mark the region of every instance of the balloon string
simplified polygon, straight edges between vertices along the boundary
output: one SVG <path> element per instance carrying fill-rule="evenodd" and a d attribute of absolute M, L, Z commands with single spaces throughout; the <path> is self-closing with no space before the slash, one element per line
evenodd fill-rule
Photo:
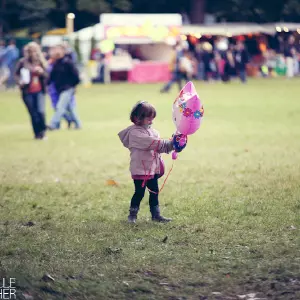
<path fill-rule="evenodd" d="M 167 180 L 173 169 L 174 165 L 174 161 L 173 160 L 172 165 L 162 185 L 162 186 L 158 192 L 155 192 L 151 190 L 147 187 L 148 191 L 152 193 L 157 194 L 161 193 L 161 192 L 163 189 L 165 185 Z"/>
<path fill-rule="evenodd" d="M 143 181 L 142 186 L 143 188 L 146 184 L 146 183 L 149 179 L 151 175 L 150 175 L 153 164 L 156 158 L 154 153 L 153 157 L 153 161 L 151 163 L 150 168 L 147 175 L 146 165 L 145 167 L 144 161 L 142 161 L 145 176 Z M 174 160 L 171 167 L 171 168 L 168 173 L 162 185 L 161 189 L 157 192 L 152 191 L 152 190 L 147 187 L 148 191 L 155 194 L 159 194 L 163 189 L 165 185 L 167 180 L 173 169 L 174 165 Z M 158 144 L 155 150 L 154 149 L 155 153 L 157 153 L 160 145 L 160 141 L 158 141 Z M 153 141 L 148 148 L 149 149 L 156 141 Z"/>

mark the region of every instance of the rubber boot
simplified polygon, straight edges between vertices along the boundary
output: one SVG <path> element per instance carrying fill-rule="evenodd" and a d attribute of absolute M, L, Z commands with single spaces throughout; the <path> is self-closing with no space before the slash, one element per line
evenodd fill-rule
<path fill-rule="evenodd" d="M 152 221 L 164 223 L 170 222 L 173 219 L 163 217 L 162 215 L 161 217 L 159 205 L 156 206 L 150 208 L 150 209 L 152 216 Z"/>
<path fill-rule="evenodd" d="M 137 207 L 130 207 L 128 219 L 129 224 L 130 223 L 136 223 L 137 218 L 137 214 L 139 210 L 139 208 Z"/>

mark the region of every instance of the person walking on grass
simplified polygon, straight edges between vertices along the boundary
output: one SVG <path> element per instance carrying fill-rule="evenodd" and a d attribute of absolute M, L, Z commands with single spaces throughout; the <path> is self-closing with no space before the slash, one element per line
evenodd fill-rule
<path fill-rule="evenodd" d="M 24 57 L 17 63 L 15 74 L 16 81 L 21 91 L 22 98 L 30 116 L 35 139 L 41 140 L 45 138 L 46 125 L 45 118 L 45 96 L 47 72 L 46 71 L 47 63 L 43 56 L 39 45 L 35 42 L 31 42 L 24 48 Z"/>
<path fill-rule="evenodd" d="M 184 79 L 184 75 L 181 70 L 180 65 L 181 58 L 182 58 L 184 54 L 183 53 L 184 50 L 180 43 L 176 43 L 178 44 L 174 47 L 173 55 L 170 64 L 171 78 L 168 83 L 166 83 L 160 91 L 162 93 L 168 93 L 174 83 L 178 83 L 179 92 L 182 88 L 182 80 Z"/>
<path fill-rule="evenodd" d="M 287 70 L 286 74 L 287 78 L 293 78 L 295 75 L 294 60 L 295 62 L 294 58 L 296 54 L 295 38 L 291 35 L 288 39 L 284 48 L 284 54 L 286 62 Z"/>
<path fill-rule="evenodd" d="M 50 97 L 52 106 L 55 112 L 56 110 L 57 112 L 57 106 L 59 98 L 59 94 L 56 89 L 54 83 L 50 83 L 47 88 L 49 97 Z M 66 111 L 63 115 L 63 118 L 66 120 L 67 124 L 69 130 L 73 124 L 71 123 L 75 123 L 73 119 L 72 118 L 71 110 L 70 106 L 75 106 L 75 95 L 73 95 L 70 103 L 67 107 Z M 50 75 L 51 72 L 54 64 L 56 59 L 55 60 L 56 55 L 55 48 L 51 47 L 50 49 L 49 47 L 49 55 L 48 66 L 47 70 Z M 60 124 L 59 124 L 57 129 L 60 128 Z"/>
<path fill-rule="evenodd" d="M 10 40 L 9 44 L 7 47 L 7 55 L 6 53 L 7 59 L 7 64 L 9 71 L 10 74 L 8 79 L 7 82 L 7 88 L 15 88 L 14 71 L 16 67 L 16 64 L 19 58 L 19 50 L 16 46 L 16 44 L 14 40 Z"/>
<path fill-rule="evenodd" d="M 153 121 L 156 116 L 156 110 L 152 105 L 144 101 L 137 103 L 133 108 L 130 117 L 130 119 L 133 125 L 121 131 L 118 135 L 124 147 L 129 148 L 131 160 L 130 163 L 130 170 L 135 187 L 135 191 L 131 201 L 128 219 L 128 222 L 135 223 L 136 221 L 141 202 L 144 196 L 146 187 L 149 189 L 150 194 L 149 201 L 150 211 L 152 216 L 152 220 L 158 222 L 168 222 L 172 220 L 164 217 L 160 213 L 158 194 L 159 193 L 158 180 L 164 173 L 164 165 L 161 157 L 161 153 L 170 153 L 173 149 L 173 143 L 172 141 L 160 139 L 159 134 L 156 130 L 151 127 Z"/>
<path fill-rule="evenodd" d="M 75 92 L 75 87 L 80 83 L 79 73 L 75 65 L 69 56 L 70 55 L 66 55 L 66 50 L 64 45 L 59 45 L 53 48 L 54 53 L 54 57 L 55 61 L 49 76 L 48 84 L 53 84 L 59 96 L 58 101 L 56 108 L 56 111 L 48 127 L 49 130 L 55 130 L 59 128 L 61 120 L 69 108 L 70 117 L 75 125 L 75 129 L 81 129 L 81 123 L 76 111 L 75 107 L 72 103 Z"/>
<path fill-rule="evenodd" d="M 246 83 L 247 81 L 247 65 L 249 62 L 249 56 L 247 51 L 243 42 L 238 42 L 237 44 L 235 54 L 234 52 L 235 58 L 235 66 L 238 73 L 238 75 L 242 83 Z"/>
<path fill-rule="evenodd" d="M 9 78 L 10 74 L 9 68 L 8 65 L 7 52 L 7 48 L 4 40 L 0 40 L 0 89 L 5 88 L 5 84 Z"/>

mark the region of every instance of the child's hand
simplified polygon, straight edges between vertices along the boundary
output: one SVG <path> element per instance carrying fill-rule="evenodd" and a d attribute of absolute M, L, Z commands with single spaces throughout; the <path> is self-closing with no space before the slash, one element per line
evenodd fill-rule
<path fill-rule="evenodd" d="M 186 147 L 187 143 L 187 136 L 182 134 L 176 134 L 178 135 L 173 135 L 173 142 L 174 148 L 176 152 L 180 152 Z"/>

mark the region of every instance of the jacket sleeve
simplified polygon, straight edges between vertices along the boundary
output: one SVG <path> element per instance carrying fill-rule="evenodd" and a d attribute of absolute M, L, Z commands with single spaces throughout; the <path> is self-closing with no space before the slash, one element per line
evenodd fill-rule
<path fill-rule="evenodd" d="M 49 73 L 48 77 L 46 81 L 46 85 L 50 85 L 54 80 L 55 76 L 55 70 L 56 69 L 52 68 Z"/>
<path fill-rule="evenodd" d="M 248 64 L 250 60 L 249 59 L 249 55 L 248 51 L 245 50 L 244 53 L 245 64 Z"/>
<path fill-rule="evenodd" d="M 80 82 L 79 74 L 78 70 L 75 65 L 72 61 L 68 61 L 67 63 L 69 71 L 70 71 L 71 77 L 72 77 L 74 86 L 78 85 Z"/>
<path fill-rule="evenodd" d="M 168 153 L 172 151 L 173 149 L 173 145 L 172 141 L 165 140 L 158 137 L 149 136 L 148 134 L 141 129 L 141 130 L 137 129 L 130 131 L 129 142 L 129 147 L 127 148 L 135 148 L 146 151 L 153 150 L 157 151 L 159 153 Z"/>

